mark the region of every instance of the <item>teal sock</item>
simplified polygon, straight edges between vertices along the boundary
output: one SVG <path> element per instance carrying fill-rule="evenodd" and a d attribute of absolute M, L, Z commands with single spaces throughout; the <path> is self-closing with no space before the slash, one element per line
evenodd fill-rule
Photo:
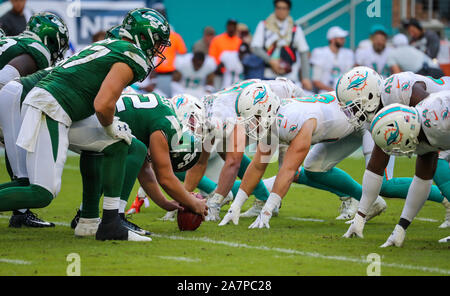
<path fill-rule="evenodd" d="M 295 177 L 294 182 L 298 184 L 302 184 L 307 186 L 326 191 L 328 191 L 335 194 L 340 197 L 342 197 L 349 196 L 345 194 L 323 185 L 319 183 L 313 181 L 309 178 L 306 176 L 305 171 L 303 167 L 301 167 L 301 169 L 300 173 L 297 173 Z"/>
<path fill-rule="evenodd" d="M 232 189 L 231 190 L 233 195 L 233 199 L 236 196 L 241 184 L 241 181 L 240 180 L 236 180 L 233 185 Z"/>
<path fill-rule="evenodd" d="M 412 181 L 412 178 L 393 178 L 387 181 L 384 176 L 380 194 L 381 196 L 391 198 L 399 198 L 406 199 L 410 185 Z M 442 194 L 437 186 L 433 185 L 429 195 L 428 200 L 440 203 L 442 202 L 443 198 Z"/>
<path fill-rule="evenodd" d="M 135 138 L 133 138 L 132 142 L 128 149 L 128 153 L 126 157 L 126 167 L 124 180 L 122 190 L 121 196 L 121 200 L 128 202 L 129 197 L 134 185 L 141 168 L 145 160 L 145 157 L 147 153 L 147 148 L 145 144 Z"/>
<path fill-rule="evenodd" d="M 109 146 L 102 151 L 104 155 L 103 164 L 103 186 L 104 196 L 111 197 L 120 197 L 122 192 L 123 183 L 125 175 L 126 162 L 126 158 L 128 153 L 128 145 L 124 141 L 120 141 Z"/>
<path fill-rule="evenodd" d="M 433 176 L 434 181 L 439 188 L 442 193 L 447 199 L 449 202 L 450 200 L 450 171 L 449 162 L 443 159 L 438 159 L 438 162 L 436 171 L 434 177 Z"/>
<path fill-rule="evenodd" d="M 197 187 L 197 188 L 206 193 L 209 194 L 211 193 L 216 189 L 217 185 L 216 183 L 207 177 L 205 176 L 203 176 L 200 181 Z M 175 172 L 176 177 L 181 181 L 183 182 L 185 180 L 186 172 Z"/>
<path fill-rule="evenodd" d="M 362 188 L 360 184 L 355 181 L 352 177 L 342 170 L 335 167 L 330 170 L 326 172 L 313 172 L 305 170 L 305 175 L 312 181 L 320 184 L 324 186 L 330 191 L 338 192 L 344 196 L 350 196 L 354 198 L 359 201 L 361 198 L 362 192 Z"/>
<path fill-rule="evenodd" d="M 103 173 L 102 169 L 103 159 L 103 153 L 87 151 L 82 151 L 80 157 L 80 171 L 82 179 L 83 191 L 82 197 L 81 216 L 83 218 L 99 218 L 99 204 L 103 189 Z"/>
<path fill-rule="evenodd" d="M 41 208 L 45 207 L 49 205 L 53 199 L 53 195 L 49 191 L 42 187 L 37 185 L 32 185 L 24 187 L 14 187 L 6 188 L 0 191 L 0 211 L 7 211 L 23 209 L 37 208 Z"/>

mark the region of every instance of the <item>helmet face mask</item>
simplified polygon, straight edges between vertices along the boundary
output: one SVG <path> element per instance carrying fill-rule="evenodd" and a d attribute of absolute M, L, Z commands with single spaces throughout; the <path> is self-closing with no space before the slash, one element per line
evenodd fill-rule
<path fill-rule="evenodd" d="M 207 130 L 206 125 L 206 113 L 203 102 L 199 99 L 191 95 L 187 94 L 180 94 L 182 95 L 177 95 L 172 98 L 171 101 L 177 115 L 183 126 L 189 129 L 195 136 L 203 141 L 206 135 Z"/>
<path fill-rule="evenodd" d="M 280 104 L 280 98 L 271 90 L 269 86 L 261 82 L 256 82 L 244 88 L 236 100 L 236 112 L 245 128 L 246 135 L 253 139 L 258 141 L 266 137 L 269 130 L 276 117 Z"/>
<path fill-rule="evenodd" d="M 381 95 L 383 80 L 379 74 L 371 68 L 360 66 L 361 67 L 356 67 L 343 75 L 339 80 L 336 87 L 336 93 L 342 110 L 349 118 L 350 123 L 357 128 L 361 127 L 366 122 L 370 122 L 381 103 Z"/>
<path fill-rule="evenodd" d="M 404 106 L 400 104 L 393 104 L 380 110 L 375 116 L 371 126 L 371 130 L 372 136 L 377 146 L 381 148 L 386 153 L 391 155 L 410 156 L 414 153 L 419 142 L 418 138 L 421 128 L 419 120 L 419 115 L 416 109 L 412 107 Z"/>

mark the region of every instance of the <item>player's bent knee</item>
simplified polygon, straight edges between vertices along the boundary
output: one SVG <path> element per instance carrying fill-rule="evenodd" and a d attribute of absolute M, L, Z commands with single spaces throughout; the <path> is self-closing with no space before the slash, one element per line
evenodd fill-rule
<path fill-rule="evenodd" d="M 49 191 L 43 187 L 36 185 L 33 184 L 29 186 L 32 191 L 34 196 L 36 196 L 35 201 L 34 208 L 43 208 L 49 205 L 55 196 Z"/>

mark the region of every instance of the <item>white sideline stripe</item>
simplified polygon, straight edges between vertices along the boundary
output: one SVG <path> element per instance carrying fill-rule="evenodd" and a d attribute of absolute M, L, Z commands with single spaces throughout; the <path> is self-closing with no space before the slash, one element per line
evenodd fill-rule
<path fill-rule="evenodd" d="M 303 221 L 316 222 L 325 222 L 325 220 L 318 219 L 308 218 L 292 217 L 287 217 L 287 219 L 299 221 Z"/>
<path fill-rule="evenodd" d="M 179 261 L 190 262 L 198 262 L 202 261 L 200 259 L 184 257 L 168 256 L 157 256 L 162 259 L 163 259 Z"/>
<path fill-rule="evenodd" d="M 252 246 L 247 244 L 224 241 L 218 241 L 205 237 L 196 238 L 194 237 L 184 237 L 172 235 L 162 235 L 154 233 L 152 236 L 173 240 L 181 240 L 196 241 L 213 244 L 224 245 L 230 247 L 252 249 L 256 250 L 269 251 L 287 254 L 294 255 L 317 258 L 319 259 L 350 262 L 361 264 L 368 264 L 369 262 L 363 259 L 341 256 L 336 256 L 324 255 L 314 252 L 308 252 L 290 249 L 280 248 L 275 248 L 264 246 Z M 387 267 L 412 270 L 416 270 L 426 272 L 431 272 L 450 275 L 450 270 L 431 267 L 408 265 L 409 264 L 387 263 L 382 262 L 381 265 Z M 58 222 L 58 225 L 70 226 L 68 223 Z M 8 218 L 10 217 L 0 215 L 0 218 Z"/>
<path fill-rule="evenodd" d="M 70 224 L 69 223 L 63 222 L 51 222 L 54 223 L 56 225 L 64 226 L 68 226 L 69 228 Z M 10 219 L 10 216 L 0 215 L 0 219 Z"/>
<path fill-rule="evenodd" d="M 27 265 L 31 264 L 31 262 L 22 260 L 14 259 L 0 259 L 0 263 L 6 263 L 22 265 Z"/>
<path fill-rule="evenodd" d="M 252 246 L 247 244 L 224 241 L 218 241 L 210 239 L 206 237 L 199 238 L 185 237 L 171 235 L 167 235 L 153 234 L 154 237 L 158 237 L 173 240 L 184 240 L 195 241 L 213 244 L 222 245 L 230 247 L 251 249 L 256 250 L 268 251 L 301 256 L 310 257 L 327 260 L 340 261 L 351 262 L 366 265 L 370 263 L 367 260 L 356 258 L 341 256 L 335 256 L 323 255 L 319 253 L 302 251 L 290 249 L 280 248 L 275 248 L 264 246 Z M 385 267 L 389 267 L 402 269 L 415 270 L 426 272 L 431 272 L 450 275 L 450 270 L 443 269 L 431 267 L 417 266 L 405 264 L 391 263 L 386 263 L 382 262 L 381 265 Z"/>
<path fill-rule="evenodd" d="M 415 218 L 415 220 L 423 221 L 428 222 L 433 222 L 435 223 L 440 221 L 434 219 L 428 218 L 423 218 L 417 217 L 419 218 Z"/>

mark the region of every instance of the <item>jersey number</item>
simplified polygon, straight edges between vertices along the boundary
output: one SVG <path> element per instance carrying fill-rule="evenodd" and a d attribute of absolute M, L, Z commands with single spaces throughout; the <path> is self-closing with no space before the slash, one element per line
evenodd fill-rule
<path fill-rule="evenodd" d="M 70 67 L 87 63 L 95 59 L 99 58 L 108 54 L 111 50 L 101 45 L 93 45 L 95 46 L 87 47 L 85 50 L 93 51 L 93 52 L 82 58 L 77 59 L 67 63 L 61 66 L 66 69 Z M 114 40 L 107 39 L 101 43 L 106 45 L 110 43 L 114 42 Z M 84 52 L 85 51 L 83 49 L 80 53 Z M 74 55 L 77 56 L 79 55 Z"/>
<path fill-rule="evenodd" d="M 125 110 L 126 110 L 126 108 L 124 100 L 126 99 L 131 100 L 133 107 L 137 109 L 150 109 L 154 108 L 158 105 L 158 101 L 155 95 L 150 93 L 150 94 L 141 95 L 137 94 L 128 94 L 120 97 L 120 98 L 116 104 L 117 112 L 121 112 Z M 147 99 L 146 101 L 142 101 L 142 97 Z"/>
<path fill-rule="evenodd" d="M 13 39 L 2 39 L 4 40 L 0 41 L 0 55 L 12 46 L 18 43 L 17 42 L 17 41 Z"/>

